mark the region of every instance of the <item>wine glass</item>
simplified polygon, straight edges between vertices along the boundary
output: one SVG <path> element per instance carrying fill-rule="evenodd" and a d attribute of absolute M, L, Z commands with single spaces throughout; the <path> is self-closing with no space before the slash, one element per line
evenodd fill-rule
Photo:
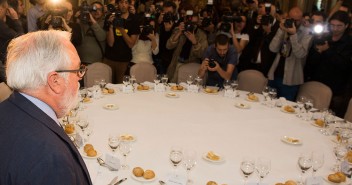
<path fill-rule="evenodd" d="M 336 163 L 334 169 L 333 167 L 333 171 L 337 172 L 341 170 L 341 165 L 340 167 L 341 162 L 344 158 L 346 155 L 348 151 L 346 147 L 344 145 L 340 145 L 340 144 L 335 147 L 334 148 L 334 152 L 336 159 Z"/>
<path fill-rule="evenodd" d="M 312 155 L 310 154 L 302 154 L 304 153 L 300 154 L 299 158 L 298 159 L 298 166 L 300 167 L 301 171 L 300 178 L 300 182 L 298 182 L 298 183 L 303 185 L 304 183 L 303 176 L 307 170 L 309 170 L 312 166 Z"/>
<path fill-rule="evenodd" d="M 234 80 L 232 81 L 231 82 L 231 86 L 234 92 L 236 89 L 237 91 L 238 83 L 236 80 Z"/>
<path fill-rule="evenodd" d="M 223 85 L 223 86 L 226 91 L 230 89 L 231 87 L 231 80 L 224 80 Z"/>
<path fill-rule="evenodd" d="M 114 151 L 118 148 L 119 144 L 119 135 L 115 133 L 113 133 L 109 135 L 108 142 L 109 146 L 111 149 L 114 154 L 116 152 Z"/>
<path fill-rule="evenodd" d="M 319 169 L 323 166 L 324 162 L 324 153 L 321 151 L 313 151 L 312 154 L 312 170 L 313 168 L 312 176 L 315 177 L 315 175 L 318 169 Z"/>
<path fill-rule="evenodd" d="M 126 87 L 129 85 L 130 81 L 130 76 L 129 75 L 125 75 L 123 78 L 123 82 Z"/>
<path fill-rule="evenodd" d="M 171 149 L 169 157 L 171 162 L 173 165 L 175 170 L 175 174 L 176 174 L 176 170 L 178 165 L 179 165 L 182 160 L 183 156 L 183 153 L 181 148 L 177 146 L 173 146 Z"/>
<path fill-rule="evenodd" d="M 297 104 L 298 109 L 299 107 L 299 114 L 298 112 L 297 117 L 302 118 L 302 111 L 304 107 L 304 103 L 306 102 L 306 98 L 305 96 L 302 96 L 298 97 L 296 102 Z"/>
<path fill-rule="evenodd" d="M 103 79 L 100 79 L 99 84 L 100 89 L 104 89 L 105 88 L 107 83 L 106 83 L 105 79 L 101 78 Z"/>
<path fill-rule="evenodd" d="M 255 169 L 260 178 L 259 183 L 261 184 L 264 177 L 270 172 L 271 168 L 271 163 L 270 159 L 260 158 L 259 157 L 255 165 Z"/>
<path fill-rule="evenodd" d="M 246 185 L 246 183 L 248 179 L 248 178 L 254 171 L 255 167 L 255 163 L 254 159 L 246 157 L 242 160 L 240 167 L 240 168 L 244 175 L 244 185 Z"/>
<path fill-rule="evenodd" d="M 192 83 L 193 84 L 194 79 L 192 75 L 188 75 L 187 79 L 186 80 L 186 81 L 189 87 Z"/>
<path fill-rule="evenodd" d="M 270 87 L 268 86 L 267 86 L 263 88 L 262 93 L 264 97 L 263 105 L 264 105 L 268 104 L 266 103 L 269 95 L 269 91 Z"/>
<path fill-rule="evenodd" d="M 129 141 L 124 140 L 120 140 L 120 143 L 118 149 L 119 147 L 119 150 L 124 157 L 124 163 L 121 165 L 122 169 L 126 170 L 130 168 L 129 167 L 127 163 L 127 155 L 131 152 L 132 148 L 131 142 Z"/>
<path fill-rule="evenodd" d="M 183 154 L 183 164 L 187 171 L 187 184 L 193 184 L 193 182 L 190 177 L 190 172 L 193 167 L 195 167 L 196 163 L 196 152 L 192 150 L 185 150 Z"/>
<path fill-rule="evenodd" d="M 304 107 L 306 111 L 306 116 L 305 120 L 307 121 L 311 120 L 311 117 L 309 113 L 311 112 L 309 112 L 313 107 L 313 100 L 308 98 L 307 98 L 305 102 L 304 103 Z"/>
<path fill-rule="evenodd" d="M 154 81 L 155 85 L 158 85 L 159 84 L 161 79 L 161 75 L 157 74 L 158 75 L 155 75 Z"/>
<path fill-rule="evenodd" d="M 130 78 L 130 83 L 134 88 L 134 84 L 136 83 L 136 77 L 133 75 L 131 75 Z"/>
<path fill-rule="evenodd" d="M 168 81 L 168 77 L 167 74 L 163 74 L 161 79 L 162 85 L 163 83 L 166 87 Z"/>
<path fill-rule="evenodd" d="M 198 75 L 195 79 L 195 82 L 197 86 L 198 87 L 202 85 L 202 78 L 199 76 Z"/>
<path fill-rule="evenodd" d="M 89 120 L 88 122 L 87 118 L 83 118 L 81 115 L 81 117 L 76 123 L 81 129 L 84 134 L 85 130 L 89 125 Z"/>

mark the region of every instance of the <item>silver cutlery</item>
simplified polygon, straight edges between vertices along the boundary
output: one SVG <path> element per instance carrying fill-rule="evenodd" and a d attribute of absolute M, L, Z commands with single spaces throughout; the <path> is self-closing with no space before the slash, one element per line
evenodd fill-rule
<path fill-rule="evenodd" d="M 126 178 L 124 178 L 120 180 L 113 185 L 118 185 L 125 181 L 126 180 L 128 179 Z"/>
<path fill-rule="evenodd" d="M 114 185 L 118 179 L 118 176 L 114 177 L 108 185 Z"/>
<path fill-rule="evenodd" d="M 159 181 L 160 185 L 166 185 L 166 183 L 164 181 L 160 180 Z"/>
<path fill-rule="evenodd" d="M 106 167 L 111 171 L 118 171 L 118 169 L 114 168 L 107 164 L 105 162 L 102 158 L 98 157 L 97 160 L 100 165 Z"/>
<path fill-rule="evenodd" d="M 76 147 L 77 148 L 79 149 L 81 147 L 76 143 L 76 139 L 72 136 L 69 136 L 70 139 Z"/>

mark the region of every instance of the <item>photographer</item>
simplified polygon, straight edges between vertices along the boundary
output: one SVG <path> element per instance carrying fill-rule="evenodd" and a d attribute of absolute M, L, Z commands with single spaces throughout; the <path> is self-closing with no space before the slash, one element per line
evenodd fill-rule
<path fill-rule="evenodd" d="M 286 19 L 284 23 L 280 23 L 280 28 L 271 42 L 269 47 L 272 52 L 277 53 L 274 61 L 268 73 L 269 83 L 270 86 L 277 89 L 278 93 L 278 97 L 285 97 L 287 100 L 294 101 L 300 85 L 304 83 L 303 70 L 308 52 L 311 45 L 312 37 L 309 33 L 309 29 L 308 29 L 301 25 L 303 21 L 303 13 L 300 8 L 294 6 L 289 12 L 289 19 Z"/>
<path fill-rule="evenodd" d="M 138 38 L 137 42 L 132 49 L 132 58 L 131 62 L 134 63 L 131 65 L 138 63 L 148 63 L 153 64 L 152 54 L 156 55 L 159 53 L 159 49 L 158 45 L 159 41 L 159 37 L 157 33 L 155 33 L 155 22 L 150 16 L 150 14 L 146 14 L 145 16 L 143 25 L 141 27 L 141 33 Z"/>
<path fill-rule="evenodd" d="M 193 15 L 193 10 L 188 10 L 186 14 L 187 14 L 186 18 L 183 23 L 182 21 L 177 28 L 175 28 L 170 38 L 167 42 L 166 48 L 171 49 L 175 49 L 172 59 L 167 71 L 167 74 L 171 82 L 176 82 L 178 78 L 178 70 L 181 65 L 185 63 L 189 63 L 194 62 L 199 63 L 202 55 L 207 46 L 208 47 L 206 34 L 200 29 L 198 29 L 197 24 L 199 20 L 198 15 Z"/>
<path fill-rule="evenodd" d="M 9 7 L 7 1 L 5 0 L 0 0 L 0 28 L 1 32 L 0 37 L 0 83 L 6 81 L 5 76 L 5 71 L 4 66 L 6 62 L 7 48 L 8 45 L 10 41 L 14 38 L 19 36 L 23 34 L 23 29 L 19 20 L 18 14 L 16 12 L 13 8 Z"/>
<path fill-rule="evenodd" d="M 218 34 L 215 39 L 215 44 L 209 46 L 205 52 L 203 56 L 203 60 L 200 68 L 198 72 L 198 76 L 202 78 L 206 75 L 206 85 L 213 86 L 218 86 L 222 88 L 224 80 L 229 80 L 234 76 L 233 80 L 237 78 L 237 73 L 235 69 L 237 62 L 237 53 L 234 47 L 229 44 L 229 37 L 223 34 Z"/>
<path fill-rule="evenodd" d="M 159 52 L 157 55 L 153 55 L 154 63 L 157 69 L 158 74 L 165 74 L 170 63 L 171 62 L 174 49 L 170 49 L 166 48 L 166 45 L 169 38 L 170 38 L 173 31 L 175 27 L 175 22 L 177 18 L 176 13 L 176 5 L 174 2 L 170 1 L 165 1 L 163 4 L 162 11 L 157 19 L 158 21 L 159 39 L 160 37 L 159 44 Z"/>
<path fill-rule="evenodd" d="M 330 31 L 329 35 L 323 39 L 324 41 L 314 45 L 314 50 L 311 50 L 308 57 L 309 61 L 309 64 L 313 66 L 309 75 L 309 80 L 319 81 L 330 87 L 333 93 L 333 95 L 330 107 L 339 117 L 343 117 L 346 110 L 348 101 L 351 97 L 351 89 L 346 90 L 351 87 L 352 81 L 351 82 L 352 77 L 351 73 L 352 69 L 352 40 L 348 33 L 348 28 L 350 24 L 350 19 L 347 13 L 343 11 L 337 11 L 330 17 L 328 26 Z"/>
<path fill-rule="evenodd" d="M 39 23 L 38 28 L 41 30 L 53 30 L 51 29 L 65 31 L 72 33 L 71 41 L 74 46 L 76 47 L 80 45 L 82 41 L 81 30 L 79 24 L 75 23 L 72 21 L 73 13 L 73 8 L 71 2 L 67 1 L 66 1 L 55 4 L 52 4 L 54 3 L 48 5 L 49 10 L 48 13 L 43 16 L 39 18 Z"/>
<path fill-rule="evenodd" d="M 79 14 L 75 14 L 79 16 L 78 21 L 80 25 L 82 33 L 82 44 L 76 48 L 79 55 L 82 63 L 87 65 L 96 62 L 102 61 L 104 57 L 105 48 L 106 42 L 106 33 L 103 28 L 104 22 L 103 6 L 99 1 L 93 2 L 90 6 L 86 3 L 82 3 Z"/>
<path fill-rule="evenodd" d="M 118 11 L 116 11 L 107 16 L 106 24 L 108 25 L 107 36 L 107 45 L 106 47 L 104 63 L 108 64 L 112 68 L 113 78 L 113 83 L 122 83 L 123 78 L 124 74 L 129 72 L 128 65 L 132 58 L 132 49 L 136 42 L 140 32 L 138 22 L 133 14 L 129 13 L 128 9 L 130 5 L 130 0 L 118 0 L 117 3 L 118 7 Z"/>

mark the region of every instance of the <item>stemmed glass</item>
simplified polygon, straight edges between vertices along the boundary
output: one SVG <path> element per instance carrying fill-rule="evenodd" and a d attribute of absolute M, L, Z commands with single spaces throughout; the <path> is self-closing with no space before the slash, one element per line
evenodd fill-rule
<path fill-rule="evenodd" d="M 123 82 L 126 87 L 130 84 L 130 76 L 129 75 L 125 75 L 123 78 Z"/>
<path fill-rule="evenodd" d="M 136 77 L 133 75 L 131 75 L 130 77 L 130 81 L 129 79 L 131 85 L 134 87 L 134 85 L 136 82 Z"/>
<path fill-rule="evenodd" d="M 306 119 L 304 120 L 308 121 L 311 120 L 311 116 L 310 116 L 309 112 L 313 107 L 313 100 L 308 98 L 307 98 L 305 102 L 304 103 L 304 107 L 306 110 Z"/>
<path fill-rule="evenodd" d="M 333 167 L 333 171 L 337 172 L 341 170 L 341 165 L 340 167 L 341 162 L 344 158 L 346 155 L 348 151 L 346 147 L 344 145 L 340 145 L 340 144 L 335 147 L 334 148 L 334 153 L 336 157 L 336 163 L 334 169 Z"/>
<path fill-rule="evenodd" d="M 231 81 L 229 80 L 224 80 L 223 84 L 225 91 L 229 90 L 231 87 Z"/>
<path fill-rule="evenodd" d="M 302 96 L 298 97 L 296 102 L 299 109 L 299 114 L 298 112 L 297 117 L 302 118 L 302 111 L 304 107 L 304 105 L 306 101 L 306 97 Z"/>
<path fill-rule="evenodd" d="M 104 89 L 105 88 L 107 83 L 106 83 L 105 79 L 100 79 L 99 83 L 100 89 Z"/>
<path fill-rule="evenodd" d="M 198 87 L 202 85 L 202 78 L 199 76 L 198 75 L 195 79 L 195 82 L 197 86 Z"/>
<path fill-rule="evenodd" d="M 186 81 L 189 87 L 192 83 L 193 83 L 194 79 L 192 75 L 188 75 L 187 79 L 186 80 Z"/>
<path fill-rule="evenodd" d="M 196 152 L 192 150 L 186 150 L 185 152 L 184 150 L 183 157 L 183 164 L 187 171 L 187 184 L 193 184 L 193 182 L 190 177 L 190 172 L 192 168 L 196 165 Z"/>
<path fill-rule="evenodd" d="M 236 89 L 237 91 L 238 83 L 236 80 L 234 80 L 232 81 L 231 82 L 231 86 L 234 92 Z"/>
<path fill-rule="evenodd" d="M 315 177 L 315 175 L 318 169 L 319 169 L 323 166 L 324 162 L 324 153 L 321 151 L 313 151 L 312 154 L 312 170 L 313 168 L 312 176 Z"/>
<path fill-rule="evenodd" d="M 167 74 L 163 74 L 161 79 L 162 85 L 163 83 L 165 87 L 166 86 L 168 81 L 168 77 Z"/>
<path fill-rule="evenodd" d="M 183 153 L 181 148 L 177 146 L 173 146 L 171 149 L 169 157 L 171 162 L 172 162 L 173 165 L 175 170 L 175 175 L 176 173 L 177 167 L 181 162 L 183 158 Z"/>
<path fill-rule="evenodd" d="M 267 103 L 267 102 L 269 95 L 269 91 L 270 87 L 268 86 L 264 87 L 264 89 L 262 91 L 262 93 L 264 97 L 263 105 L 266 105 Z"/>
<path fill-rule="evenodd" d="M 119 147 L 119 150 L 124 157 L 124 163 L 121 165 L 122 169 L 126 170 L 130 168 L 129 167 L 127 163 L 127 155 L 131 152 L 132 148 L 132 146 L 130 141 L 120 140 L 120 143 L 118 149 Z"/>
<path fill-rule="evenodd" d="M 243 159 L 241 163 L 240 168 L 244 175 L 244 185 L 246 185 L 246 183 L 248 179 L 248 178 L 254 171 L 255 167 L 255 163 L 254 159 L 246 157 L 246 158 Z"/>
<path fill-rule="evenodd" d="M 76 123 L 81 129 L 83 133 L 84 135 L 85 133 L 85 129 L 89 126 L 89 122 L 86 118 L 82 118 L 82 116 Z"/>
<path fill-rule="evenodd" d="M 154 82 L 156 86 L 160 83 L 161 79 L 161 75 L 157 74 L 154 79 Z"/>
<path fill-rule="evenodd" d="M 270 159 L 260 158 L 259 158 L 256 163 L 255 165 L 255 169 L 260 178 L 259 183 L 261 184 L 264 177 L 270 172 L 271 168 L 271 163 Z"/>
<path fill-rule="evenodd" d="M 310 154 L 301 154 L 298 159 L 298 165 L 300 168 L 301 169 L 300 180 L 299 184 L 304 184 L 303 176 L 307 170 L 309 170 L 312 166 L 312 155 Z"/>
<path fill-rule="evenodd" d="M 115 151 L 118 147 L 120 142 L 119 141 L 119 135 L 117 134 L 110 134 L 108 140 L 109 147 L 111 148 L 113 153 L 115 153 Z"/>

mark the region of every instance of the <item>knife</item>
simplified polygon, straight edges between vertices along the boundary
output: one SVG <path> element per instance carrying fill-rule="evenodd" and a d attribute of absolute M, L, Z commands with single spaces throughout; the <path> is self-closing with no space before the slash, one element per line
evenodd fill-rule
<path fill-rule="evenodd" d="M 126 178 L 124 178 L 120 180 L 113 185 L 118 185 L 125 181 L 126 180 L 128 179 Z"/>
<path fill-rule="evenodd" d="M 114 177 L 108 185 L 114 185 L 118 179 L 118 176 Z"/>

